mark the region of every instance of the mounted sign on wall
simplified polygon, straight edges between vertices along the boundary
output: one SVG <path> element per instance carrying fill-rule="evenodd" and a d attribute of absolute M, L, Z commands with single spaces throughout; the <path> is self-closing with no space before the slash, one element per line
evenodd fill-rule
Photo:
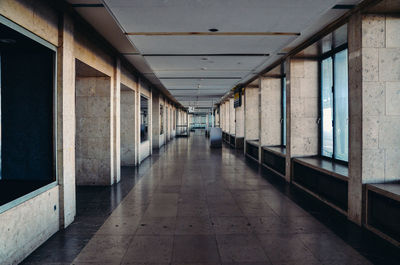
<path fill-rule="evenodd" d="M 234 108 L 240 107 L 242 104 L 242 88 L 237 88 L 236 90 L 235 88 L 234 97 Z"/>

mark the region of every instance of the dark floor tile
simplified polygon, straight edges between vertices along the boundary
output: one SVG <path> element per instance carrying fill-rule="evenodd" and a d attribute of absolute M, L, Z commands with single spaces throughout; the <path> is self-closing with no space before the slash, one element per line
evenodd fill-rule
<path fill-rule="evenodd" d="M 266 253 L 269 258 L 273 263 L 288 262 L 293 262 L 301 260 L 306 261 L 312 263 L 318 261 L 313 255 L 306 247 L 303 243 L 298 236 L 290 234 L 269 234 L 267 235 L 259 235 L 258 237 Z"/>
<path fill-rule="evenodd" d="M 218 252 L 217 247 L 216 239 L 214 235 L 176 235 L 174 239 L 173 259 L 173 263 L 181 264 L 184 263 L 211 263 L 220 261 Z"/>
<path fill-rule="evenodd" d="M 85 247 L 74 261 L 75 262 L 83 262 L 104 263 L 121 262 L 124 255 L 128 247 L 132 237 L 130 236 L 101 235 L 95 235 Z"/>
<path fill-rule="evenodd" d="M 173 235 L 175 230 L 176 222 L 176 217 L 147 217 L 142 219 L 139 223 L 136 233 L 138 235 Z"/>
<path fill-rule="evenodd" d="M 221 204 L 213 204 L 209 205 L 209 211 L 211 216 L 243 216 L 243 214 L 239 207 L 234 203 L 223 203 Z"/>
<path fill-rule="evenodd" d="M 212 220 L 216 234 L 245 234 L 252 233 L 252 228 L 251 224 L 246 217 L 237 217 L 222 216 L 218 217 L 212 217 Z"/>
<path fill-rule="evenodd" d="M 177 219 L 175 234 L 180 235 L 212 235 L 214 234 L 214 230 L 210 219 L 208 216 L 196 216 L 186 217 L 179 216 Z"/>
<path fill-rule="evenodd" d="M 142 264 L 151 263 L 169 263 L 171 260 L 172 251 L 173 243 L 173 236 L 152 236 L 136 235 L 129 246 L 123 259 L 122 264 L 128 264 L 132 262 L 138 262 Z"/>
<path fill-rule="evenodd" d="M 209 210 L 207 205 L 204 201 L 200 203 L 197 201 L 192 203 L 184 201 L 183 202 L 178 204 L 178 208 L 177 213 L 178 216 L 209 216 Z"/>
<path fill-rule="evenodd" d="M 252 235 L 217 235 L 218 246 L 221 257 L 222 262 L 264 262 L 269 265 L 269 261 L 257 238 Z"/>

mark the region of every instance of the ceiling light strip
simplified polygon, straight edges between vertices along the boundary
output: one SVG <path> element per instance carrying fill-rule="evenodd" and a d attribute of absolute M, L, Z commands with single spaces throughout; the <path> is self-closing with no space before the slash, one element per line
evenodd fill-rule
<path fill-rule="evenodd" d="M 159 79 L 168 80 L 173 80 L 186 79 L 191 80 L 210 79 L 242 79 L 242 77 L 159 77 Z"/>
<path fill-rule="evenodd" d="M 300 34 L 301 33 L 293 32 L 127 32 L 126 35 L 133 36 L 194 36 L 247 36 L 299 36 Z"/>
<path fill-rule="evenodd" d="M 242 53 L 231 53 L 223 54 L 217 53 L 219 54 L 142 54 L 142 56 L 147 57 L 196 57 L 201 56 L 208 57 L 206 56 L 225 57 L 223 56 L 230 57 L 242 56 L 251 57 L 251 56 L 258 57 L 266 57 L 271 55 L 267 53 L 253 53 L 248 54 Z"/>

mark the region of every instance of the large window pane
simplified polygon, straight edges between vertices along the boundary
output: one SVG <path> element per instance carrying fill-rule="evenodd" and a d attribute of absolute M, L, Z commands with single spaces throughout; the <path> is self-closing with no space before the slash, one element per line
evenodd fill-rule
<path fill-rule="evenodd" d="M 141 97 L 140 107 L 141 113 L 140 119 L 141 123 L 141 131 L 140 135 L 141 139 L 141 142 L 147 141 L 148 139 L 148 100 L 146 97 L 142 96 Z"/>
<path fill-rule="evenodd" d="M 348 77 L 347 54 L 347 49 L 335 54 L 334 74 L 334 78 L 335 88 L 334 87 L 335 107 L 334 120 L 335 122 L 335 159 L 341 160 L 348 161 Z"/>
<path fill-rule="evenodd" d="M 283 78 L 282 91 L 282 143 L 285 147 L 286 145 L 286 77 Z"/>
<path fill-rule="evenodd" d="M 333 98 L 332 87 L 333 85 L 332 58 L 330 57 L 322 61 L 321 69 L 322 81 L 321 105 L 322 111 L 322 131 L 321 144 L 322 146 L 321 153 L 323 156 L 332 157 L 333 151 L 333 116 Z"/>

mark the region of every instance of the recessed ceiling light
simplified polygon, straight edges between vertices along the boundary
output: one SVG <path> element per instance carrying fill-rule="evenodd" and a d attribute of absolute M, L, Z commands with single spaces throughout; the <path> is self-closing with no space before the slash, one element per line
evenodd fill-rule
<path fill-rule="evenodd" d="M 12 44 L 16 43 L 16 40 L 13 39 L 3 38 L 1 40 L 0 38 L 0 42 L 6 44 Z"/>
<path fill-rule="evenodd" d="M 218 32 L 219 30 L 215 28 L 210 28 L 209 31 L 212 32 Z"/>

